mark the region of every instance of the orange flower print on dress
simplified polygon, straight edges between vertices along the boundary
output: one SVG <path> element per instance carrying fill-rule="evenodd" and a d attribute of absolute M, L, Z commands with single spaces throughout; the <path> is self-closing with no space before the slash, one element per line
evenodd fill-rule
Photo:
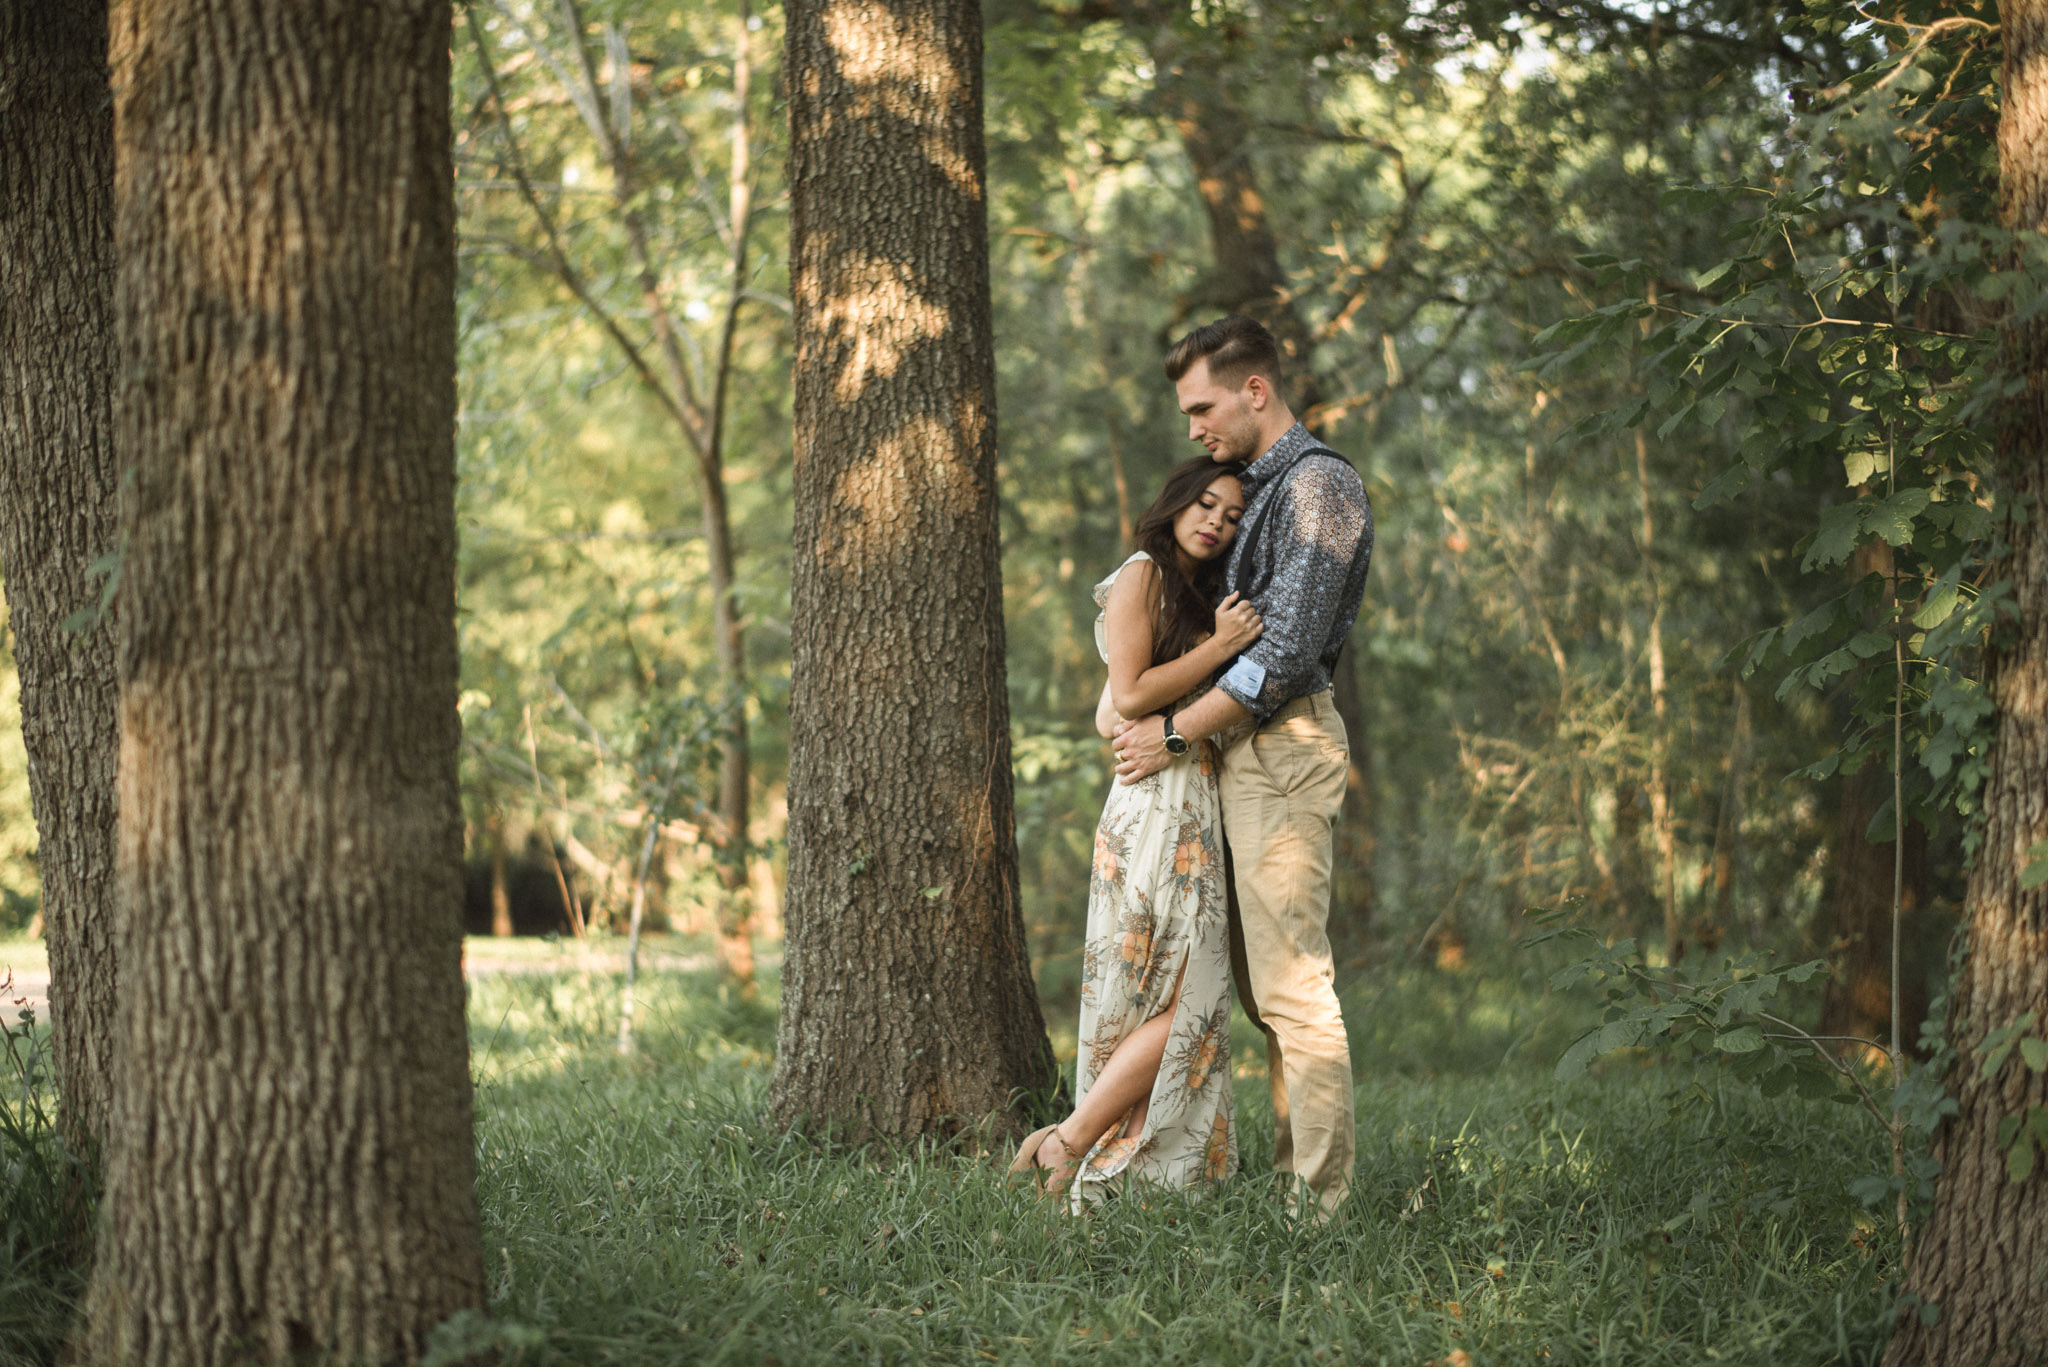
<path fill-rule="evenodd" d="M 1204 1177 L 1210 1181 L 1221 1181 L 1230 1173 L 1231 1117 L 1228 1111 L 1219 1110 L 1212 1120 L 1204 1153 Z"/>
<path fill-rule="evenodd" d="M 1074 1085 L 1076 1100 L 1086 1098 L 1121 1043 L 1148 1020 L 1170 1014 L 1168 1044 L 1141 1130 L 1125 1121 L 1095 1146 L 1069 1190 L 1071 1209 L 1083 1210 L 1121 1183 L 1199 1184 L 1228 1177 L 1237 1167 L 1229 1076 L 1230 969 L 1215 748 L 1204 743 L 1193 763 L 1176 763 L 1134 785 L 1110 783 L 1091 850 Z M 1096 605 L 1103 608 L 1116 575 L 1096 585 Z M 1098 647 L 1106 653 L 1105 619 L 1098 622 Z M 1176 702 L 1176 711 L 1200 696 L 1200 688 Z"/>
<path fill-rule="evenodd" d="M 1230 1017 L 1228 1005 L 1224 1005 L 1194 1022 L 1194 1034 L 1169 1052 L 1170 1077 L 1183 1084 L 1188 1093 L 1201 1093 L 1228 1063 Z"/>
<path fill-rule="evenodd" d="M 1120 868 L 1117 859 L 1106 832 L 1098 830 L 1095 845 L 1093 871 L 1096 880 L 1106 884 L 1115 882 Z"/>

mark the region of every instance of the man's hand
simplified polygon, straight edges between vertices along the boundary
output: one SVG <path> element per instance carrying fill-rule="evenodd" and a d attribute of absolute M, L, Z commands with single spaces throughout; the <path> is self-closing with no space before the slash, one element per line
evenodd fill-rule
<path fill-rule="evenodd" d="M 1132 784 L 1165 768 L 1174 758 L 1164 747 L 1164 718 L 1158 714 L 1132 721 L 1126 719 L 1117 726 L 1113 744 L 1118 761 L 1115 771 L 1120 784 Z"/>

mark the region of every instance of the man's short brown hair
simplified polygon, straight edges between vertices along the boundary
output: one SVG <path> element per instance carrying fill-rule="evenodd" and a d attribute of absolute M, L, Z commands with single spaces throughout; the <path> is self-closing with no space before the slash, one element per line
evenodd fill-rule
<path fill-rule="evenodd" d="M 1230 389 L 1241 388 L 1252 374 L 1264 375 L 1277 393 L 1282 385 L 1280 352 L 1276 340 L 1267 328 L 1249 316 L 1233 314 L 1196 328 L 1173 345 L 1165 361 L 1166 377 L 1177 383 L 1198 360 L 1207 360 L 1211 380 Z"/>

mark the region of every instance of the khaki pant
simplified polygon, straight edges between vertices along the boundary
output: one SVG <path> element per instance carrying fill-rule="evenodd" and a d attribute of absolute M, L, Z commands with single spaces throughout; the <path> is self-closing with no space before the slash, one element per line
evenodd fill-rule
<path fill-rule="evenodd" d="M 1239 997 L 1248 1015 L 1266 1036 L 1276 1132 L 1275 1168 L 1304 1180 L 1328 1213 L 1347 1195 L 1355 1154 L 1353 1094 L 1348 1041 L 1334 984 L 1333 958 L 1328 937 L 1334 824 L 1345 792 L 1349 765 L 1346 733 L 1328 690 L 1287 704 L 1258 729 L 1227 739 L 1220 779 L 1223 823 L 1231 869 L 1231 950 Z"/>

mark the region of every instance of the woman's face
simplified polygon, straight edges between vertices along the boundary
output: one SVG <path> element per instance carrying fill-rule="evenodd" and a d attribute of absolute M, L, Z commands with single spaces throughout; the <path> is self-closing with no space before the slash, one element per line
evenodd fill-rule
<path fill-rule="evenodd" d="M 1212 481 L 1194 503 L 1182 510 L 1174 519 L 1173 532 L 1177 547 L 1192 560 L 1198 562 L 1212 560 L 1225 553 L 1234 539 L 1245 507 L 1241 484 L 1235 476 L 1224 474 Z"/>

